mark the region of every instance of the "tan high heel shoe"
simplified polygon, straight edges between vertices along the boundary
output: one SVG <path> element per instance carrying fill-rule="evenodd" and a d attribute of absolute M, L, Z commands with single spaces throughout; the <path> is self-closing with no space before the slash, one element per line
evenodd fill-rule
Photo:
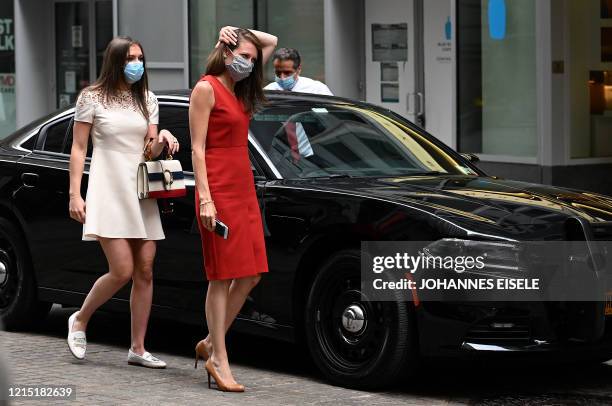
<path fill-rule="evenodd" d="M 197 369 L 198 361 L 200 359 L 207 361 L 210 356 L 210 355 L 206 349 L 205 342 L 205 340 L 201 340 L 196 344 L 195 349 L 195 364 L 194 368 Z"/>
<path fill-rule="evenodd" d="M 211 388 L 211 375 L 212 375 L 217 385 L 217 389 L 222 391 L 229 392 L 244 392 L 245 388 L 244 385 L 238 384 L 239 383 L 231 384 L 227 383 L 221 379 L 214 368 L 214 367 L 210 358 L 205 362 L 205 368 L 207 372 L 208 382 L 208 387 Z"/>

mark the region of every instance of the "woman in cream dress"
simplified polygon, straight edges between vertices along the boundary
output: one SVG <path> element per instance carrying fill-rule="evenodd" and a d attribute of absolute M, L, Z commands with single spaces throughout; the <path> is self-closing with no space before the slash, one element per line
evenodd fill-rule
<path fill-rule="evenodd" d="M 68 321 L 68 345 L 71 352 L 77 359 L 84 359 L 86 350 L 86 329 L 88 321 L 96 309 L 107 301 L 129 281 L 133 282 L 130 299 L 132 340 L 127 359 L 128 363 L 155 368 L 164 368 L 166 364 L 145 350 L 144 341 L 152 300 L 152 271 L 156 248 L 155 240 L 164 239 L 157 203 L 152 199 L 139 200 L 137 196 L 137 165 L 144 160 L 143 149 L 150 139 L 150 156 L 157 157 L 166 145 L 170 153 L 178 152 L 178 141 L 167 131 L 157 129 L 159 111 L 156 97 L 148 88 L 143 50 L 140 44 L 127 37 L 117 37 L 110 42 L 105 51 L 101 73 L 96 83 L 82 91 L 76 102 L 74 131 L 70 165 L 70 216 L 83 224 L 83 241 L 99 241 L 109 264 L 109 271 L 95 282 L 79 311 L 72 314 Z M 89 135 L 92 135 L 93 149 L 85 202 L 80 194 L 82 177 Z"/>
<path fill-rule="evenodd" d="M 108 238 L 141 238 L 147 240 L 157 240 L 164 239 L 157 203 L 154 199 L 138 200 L 136 193 L 136 177 L 138 164 L 143 161 L 143 138 L 137 134 L 146 134 L 148 125 L 133 98 L 130 90 L 119 90 L 118 94 L 104 102 L 101 90 L 84 89 L 78 100 L 75 115 L 75 122 L 93 123 L 90 133 L 94 147 L 91 160 L 86 201 L 87 212 L 83 229 L 83 241 L 97 240 L 99 235 Z M 148 91 L 146 104 L 149 114 L 149 125 L 158 125 L 158 111 L 157 100 L 152 92 Z"/>

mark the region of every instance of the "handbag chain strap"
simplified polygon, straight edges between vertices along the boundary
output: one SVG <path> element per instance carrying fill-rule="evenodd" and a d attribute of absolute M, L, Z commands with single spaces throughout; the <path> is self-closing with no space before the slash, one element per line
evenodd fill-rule
<path fill-rule="evenodd" d="M 149 138 L 143 150 L 143 155 L 145 159 L 145 161 L 150 161 L 152 160 L 151 153 L 152 155 L 151 146 L 152 142 L 155 138 Z M 173 160 L 173 155 L 169 153 L 168 152 L 166 159 L 167 160 Z M 167 146 L 168 145 L 164 146 L 164 149 L 168 150 Z"/>

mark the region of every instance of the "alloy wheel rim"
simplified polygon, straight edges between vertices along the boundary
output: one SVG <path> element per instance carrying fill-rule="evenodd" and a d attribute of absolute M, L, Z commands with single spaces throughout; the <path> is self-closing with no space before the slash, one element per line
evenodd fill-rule
<path fill-rule="evenodd" d="M 8 275 L 7 264 L 1 261 L 0 262 L 0 288 L 4 286 L 8 279 Z"/>
<path fill-rule="evenodd" d="M 0 311 L 4 310 L 12 304 L 16 296 L 18 288 L 18 279 L 16 263 L 14 259 L 13 251 L 12 247 L 5 241 L 0 243 L 5 247 L 0 246 Z"/>
<path fill-rule="evenodd" d="M 329 362 L 336 368 L 348 371 L 357 371 L 375 362 L 381 355 L 389 338 L 389 307 L 380 302 L 371 302 L 361 293 L 359 273 L 353 273 L 354 263 L 344 269 L 336 269 L 332 280 L 325 284 L 325 291 L 321 294 L 319 302 L 315 307 L 315 335 L 322 353 Z"/>

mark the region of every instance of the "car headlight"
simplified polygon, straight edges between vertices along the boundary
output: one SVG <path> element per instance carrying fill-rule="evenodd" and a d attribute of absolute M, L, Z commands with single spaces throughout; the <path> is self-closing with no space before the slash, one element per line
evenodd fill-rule
<path fill-rule="evenodd" d="M 454 262 L 455 271 L 459 273 L 466 272 L 500 277 L 509 276 L 517 276 L 527 272 L 528 268 L 525 258 L 525 248 L 520 242 L 498 241 L 483 241 L 446 238 L 434 242 L 423 248 L 422 252 L 428 261 L 437 261 L 441 258 L 446 259 L 451 258 Z"/>

